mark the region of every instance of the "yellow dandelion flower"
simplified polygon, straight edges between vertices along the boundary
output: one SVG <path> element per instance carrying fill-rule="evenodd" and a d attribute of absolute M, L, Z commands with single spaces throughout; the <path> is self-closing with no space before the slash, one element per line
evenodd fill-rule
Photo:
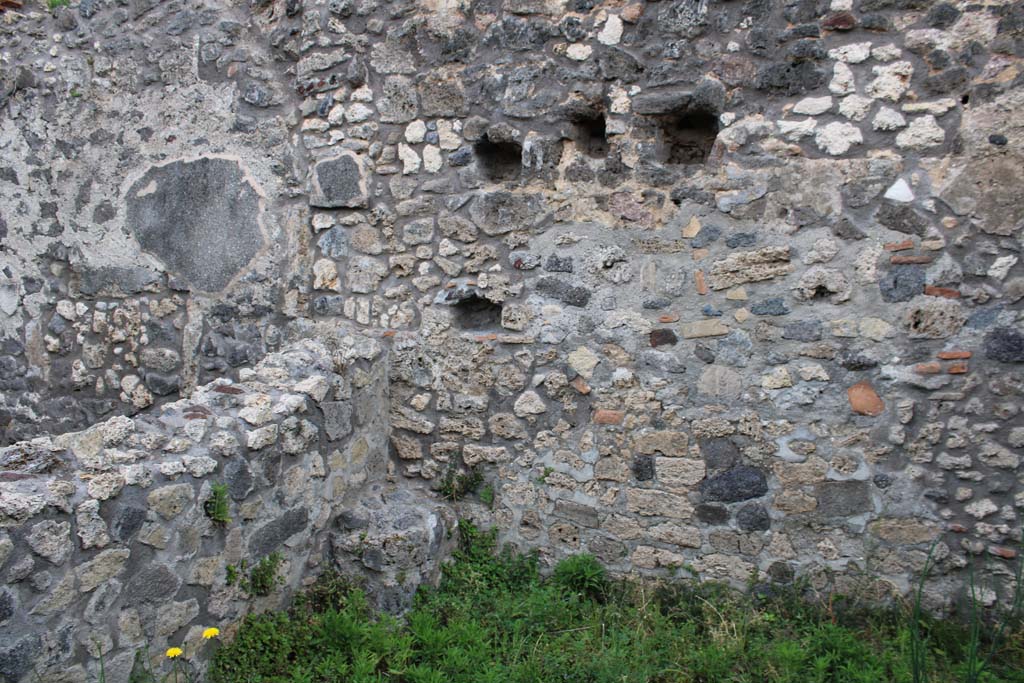
<path fill-rule="evenodd" d="M 219 629 L 215 627 L 211 627 L 204 630 L 201 636 L 205 639 L 211 639 L 216 637 L 220 635 Z"/>
<path fill-rule="evenodd" d="M 180 647 L 170 647 L 166 652 L 166 657 L 172 659 L 182 655 L 183 651 Z"/>

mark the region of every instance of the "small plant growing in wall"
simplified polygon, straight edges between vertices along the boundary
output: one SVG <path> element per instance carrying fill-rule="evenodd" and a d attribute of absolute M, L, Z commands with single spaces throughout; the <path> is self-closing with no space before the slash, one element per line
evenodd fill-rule
<path fill-rule="evenodd" d="M 64 7 L 69 6 L 70 0 L 46 0 L 47 7 L 51 12 L 60 7 Z"/>
<path fill-rule="evenodd" d="M 250 568 L 248 562 L 243 559 L 238 565 L 228 564 L 225 568 L 226 573 L 225 584 L 231 586 L 238 585 L 240 589 L 251 597 L 255 596 L 263 597 L 271 594 L 275 588 L 283 582 L 283 578 L 279 574 L 279 570 L 283 562 L 283 556 L 278 552 L 273 552 Z"/>
<path fill-rule="evenodd" d="M 215 483 L 211 485 L 211 497 L 204 502 L 204 513 L 214 522 L 221 525 L 225 525 L 231 522 L 229 511 L 228 488 L 226 484 L 221 484 Z"/>
<path fill-rule="evenodd" d="M 460 471 L 454 465 L 446 471 L 439 488 L 439 492 L 445 499 L 453 501 L 459 500 L 476 491 L 483 482 L 483 476 L 473 467 L 464 472 Z"/>
<path fill-rule="evenodd" d="M 284 581 L 279 574 L 280 567 L 283 562 L 283 556 L 278 552 L 274 552 L 260 560 L 251 570 L 247 579 L 242 580 L 241 588 L 251 596 L 263 597 L 271 594 L 276 587 Z"/>

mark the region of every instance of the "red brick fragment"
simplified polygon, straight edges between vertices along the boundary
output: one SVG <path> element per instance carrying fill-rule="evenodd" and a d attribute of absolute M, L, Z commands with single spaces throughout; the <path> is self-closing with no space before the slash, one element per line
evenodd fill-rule
<path fill-rule="evenodd" d="M 708 288 L 706 284 L 704 274 L 702 270 L 697 270 L 694 275 L 696 287 L 696 290 L 699 295 L 706 295 L 708 292 Z"/>
<path fill-rule="evenodd" d="M 885 243 L 884 249 L 892 252 L 905 250 L 914 248 L 914 243 L 912 239 L 908 239 L 900 242 Z"/>
<path fill-rule="evenodd" d="M 948 374 L 966 374 L 969 370 L 968 364 L 965 362 L 958 362 L 950 365 L 947 369 Z"/>
<path fill-rule="evenodd" d="M 1017 558 L 1017 551 L 1011 548 L 1002 546 L 990 546 L 988 549 L 989 554 L 1006 559 L 1011 560 Z"/>
<path fill-rule="evenodd" d="M 972 351 L 954 350 L 938 352 L 937 357 L 942 360 L 964 360 L 972 358 Z"/>
<path fill-rule="evenodd" d="M 678 322 L 680 318 L 678 314 L 664 314 L 658 317 L 658 323 L 671 323 Z"/>
<path fill-rule="evenodd" d="M 921 363 L 914 366 L 914 372 L 920 375 L 931 375 L 940 373 L 942 369 L 941 364 L 933 361 L 934 362 Z"/>
<path fill-rule="evenodd" d="M 875 391 L 869 382 L 863 381 L 852 386 L 847 390 L 849 402 L 854 413 L 871 416 L 876 416 L 884 412 L 885 407 L 884 403 Z"/>
<path fill-rule="evenodd" d="M 930 285 L 926 285 L 924 291 L 925 294 L 929 296 L 933 296 L 949 298 L 959 298 L 961 295 L 959 291 L 955 289 Z"/>
<path fill-rule="evenodd" d="M 927 264 L 933 262 L 933 257 L 930 255 L 893 255 L 890 260 L 891 263 L 895 265 L 906 264 Z"/>
<path fill-rule="evenodd" d="M 622 411 L 603 409 L 598 409 L 593 413 L 592 420 L 595 424 L 613 425 L 617 425 L 621 424 L 624 418 L 624 412 Z"/>
<path fill-rule="evenodd" d="M 576 391 L 582 395 L 587 395 L 591 392 L 591 388 L 585 381 L 581 376 L 577 376 L 570 384 Z"/>

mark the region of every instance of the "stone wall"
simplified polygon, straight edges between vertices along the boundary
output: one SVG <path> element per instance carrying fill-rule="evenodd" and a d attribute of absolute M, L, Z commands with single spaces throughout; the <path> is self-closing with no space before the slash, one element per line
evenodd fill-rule
<path fill-rule="evenodd" d="M 847 0 L 596 2 L 592 0 L 302 0 L 206 1 L 76 0 L 68 8 L 5 13 L 0 24 L 0 418 L 8 441 L 84 427 L 109 415 L 153 412 L 212 380 L 241 377 L 302 330 L 324 335 L 351 327 L 389 349 L 388 468 L 377 484 L 438 489 L 472 468 L 495 495 L 459 501 L 459 513 L 501 527 L 504 538 L 554 560 L 570 552 L 590 551 L 618 571 L 668 576 L 685 568 L 706 578 L 791 580 L 806 575 L 814 588 L 906 593 L 937 540 L 929 600 L 936 609 L 956 601 L 969 562 L 1004 591 L 1021 529 L 1024 363 L 1021 168 L 1024 3 L 1008 1 Z M 339 548 L 358 546 L 356 527 L 334 537 Z"/>
<path fill-rule="evenodd" d="M 156 671 L 166 668 L 163 651 L 170 646 L 184 647 L 191 665 L 202 665 L 216 645 L 202 641 L 203 629 L 215 626 L 229 639 L 248 611 L 284 608 L 294 593 L 327 566 L 369 580 L 369 588 L 382 606 L 401 609 L 419 583 L 436 579 L 437 560 L 446 554 L 453 518 L 413 490 L 396 491 L 383 482 L 387 469 L 386 376 L 381 347 L 372 341 L 347 338 L 329 348 L 319 341 L 301 341 L 268 356 L 236 383 L 222 379 L 198 388 L 192 395 L 138 418 L 114 417 L 84 431 L 26 441 L 0 451 L 5 476 L 0 483 L 0 558 L 5 586 L 0 591 L 0 676 L 7 681 L 96 681 L 102 655 L 108 681 L 128 681 L 138 653 L 149 653 Z M 226 486 L 226 514 L 212 510 L 213 485 Z M 276 558 L 275 569 L 264 574 L 262 587 L 249 578 L 262 561 Z"/>

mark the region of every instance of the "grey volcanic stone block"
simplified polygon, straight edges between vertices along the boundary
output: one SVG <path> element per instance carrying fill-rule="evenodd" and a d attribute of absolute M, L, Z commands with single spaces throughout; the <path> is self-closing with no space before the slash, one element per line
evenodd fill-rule
<path fill-rule="evenodd" d="M 125 605 L 136 605 L 148 602 L 163 602 L 171 599 L 177 591 L 182 581 L 170 568 L 163 564 L 155 564 L 146 567 L 137 572 L 127 583 L 122 597 Z"/>
<path fill-rule="evenodd" d="M 987 358 L 1006 363 L 1012 362 L 1017 363 L 1024 362 L 1024 333 L 1009 327 L 997 327 L 987 334 L 984 340 L 984 353 Z"/>
<path fill-rule="evenodd" d="M 294 508 L 287 511 L 280 517 L 264 525 L 253 534 L 248 545 L 250 554 L 254 560 L 265 557 L 275 550 L 287 539 L 305 528 L 309 519 L 309 514 L 307 508 Z"/>
<path fill-rule="evenodd" d="M 761 470 L 747 466 L 738 466 L 707 480 L 700 486 L 704 499 L 708 501 L 737 502 L 763 496 L 768 491 L 766 476 Z"/>
<path fill-rule="evenodd" d="M 356 155 L 351 153 L 344 153 L 338 156 L 323 160 L 317 163 L 313 170 L 312 179 L 312 194 L 310 202 L 313 206 L 325 208 L 362 208 L 368 206 L 368 198 L 365 179 L 362 172 L 362 165 Z"/>
<path fill-rule="evenodd" d="M 127 223 L 143 249 L 155 255 L 173 272 L 180 275 L 190 286 L 200 290 L 217 291 L 224 289 L 234 276 L 249 263 L 265 243 L 260 224 L 260 195 L 238 162 L 229 159 L 204 157 L 193 161 L 174 161 L 165 165 L 153 167 L 132 185 L 126 195 Z"/>

